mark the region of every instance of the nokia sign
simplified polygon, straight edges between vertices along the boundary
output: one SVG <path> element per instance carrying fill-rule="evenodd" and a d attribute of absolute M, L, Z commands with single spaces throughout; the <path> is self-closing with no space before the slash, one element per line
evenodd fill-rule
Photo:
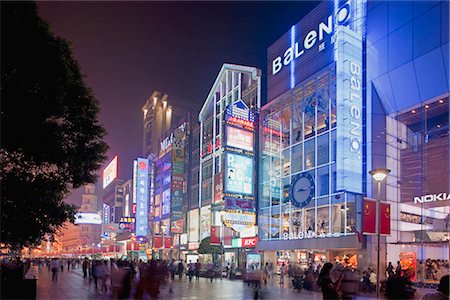
<path fill-rule="evenodd" d="M 283 55 L 278 56 L 272 60 L 272 75 L 274 75 L 281 71 L 284 66 L 288 66 L 292 61 L 297 59 L 304 55 L 306 50 L 307 52 L 317 44 L 315 43 L 320 43 L 324 40 L 325 36 L 332 34 L 336 25 L 346 25 L 350 18 L 350 5 L 349 2 L 340 8 L 334 18 L 330 15 L 323 21 L 318 24 L 315 29 L 310 30 L 302 39 L 299 43 L 299 40 L 291 42 L 291 46 L 285 50 Z M 321 45 L 316 51 L 318 52 L 323 50 L 325 45 Z"/>
<path fill-rule="evenodd" d="M 446 193 L 439 193 L 437 194 L 431 194 L 425 195 L 418 197 L 414 197 L 414 204 L 419 204 L 438 201 L 450 200 L 450 194 Z"/>

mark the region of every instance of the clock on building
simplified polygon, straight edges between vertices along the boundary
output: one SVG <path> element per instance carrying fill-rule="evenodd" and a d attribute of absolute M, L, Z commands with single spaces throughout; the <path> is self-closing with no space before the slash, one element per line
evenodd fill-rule
<path fill-rule="evenodd" d="M 309 204 L 314 195 L 315 186 L 314 179 L 311 174 L 307 172 L 303 172 L 293 178 L 290 190 L 290 201 L 295 207 L 302 208 Z"/>

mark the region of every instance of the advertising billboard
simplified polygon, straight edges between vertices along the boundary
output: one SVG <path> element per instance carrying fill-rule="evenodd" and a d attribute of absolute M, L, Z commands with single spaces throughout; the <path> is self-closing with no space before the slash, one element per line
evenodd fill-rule
<path fill-rule="evenodd" d="M 200 212 L 200 240 L 202 240 L 207 237 L 210 236 L 211 213 L 210 208 L 211 208 L 210 204 L 209 206 L 201 207 Z"/>
<path fill-rule="evenodd" d="M 256 216 L 255 213 L 241 213 L 237 212 L 225 211 L 222 216 L 222 220 L 225 225 L 226 226 L 231 228 L 238 232 L 240 232 L 250 227 L 255 225 L 256 220 Z"/>
<path fill-rule="evenodd" d="M 133 197 L 132 195 L 133 199 L 132 200 L 133 204 L 136 204 L 137 194 L 136 195 L 137 189 L 137 160 L 134 160 L 133 163 Z"/>
<path fill-rule="evenodd" d="M 253 143 L 254 139 L 253 138 L 253 132 L 248 131 L 241 129 L 240 129 L 227 125 L 226 128 L 226 136 L 227 146 L 236 148 L 252 152 L 254 148 Z"/>
<path fill-rule="evenodd" d="M 76 214 L 75 215 L 75 224 L 102 224 L 102 220 L 101 216 L 97 213 L 78 213 Z"/>
<path fill-rule="evenodd" d="M 148 232 L 148 202 L 149 166 L 149 159 L 139 158 L 137 160 L 137 171 L 138 189 L 136 193 L 137 199 L 136 224 L 136 236 L 141 236 L 146 237 Z"/>
<path fill-rule="evenodd" d="M 216 203 L 221 202 L 223 199 L 223 173 L 221 172 L 214 175 L 214 197 L 213 202 Z"/>
<path fill-rule="evenodd" d="M 171 199 L 170 194 L 171 192 L 170 187 L 162 192 L 162 218 L 166 218 L 170 212 Z"/>
<path fill-rule="evenodd" d="M 224 209 L 227 210 L 235 210 L 250 211 L 254 211 L 254 201 L 252 200 L 242 199 L 231 197 L 225 197 L 224 204 Z"/>
<path fill-rule="evenodd" d="M 199 211 L 198 209 L 194 209 L 194 210 L 189 211 L 189 228 L 188 232 L 189 238 L 187 239 L 191 242 L 198 242 L 199 240 Z"/>
<path fill-rule="evenodd" d="M 180 174 L 182 175 L 173 175 L 172 178 L 172 185 L 171 214 L 171 221 L 174 221 L 181 220 L 183 216 L 183 192 L 184 174 Z"/>
<path fill-rule="evenodd" d="M 225 192 L 234 194 L 253 195 L 253 181 L 254 165 L 253 158 L 251 157 L 233 153 L 231 152 L 226 152 L 226 165 Z"/>
<path fill-rule="evenodd" d="M 116 177 L 117 179 L 117 168 L 118 156 L 115 156 L 113 159 L 107 166 L 103 171 L 103 189 L 105 189 Z"/>

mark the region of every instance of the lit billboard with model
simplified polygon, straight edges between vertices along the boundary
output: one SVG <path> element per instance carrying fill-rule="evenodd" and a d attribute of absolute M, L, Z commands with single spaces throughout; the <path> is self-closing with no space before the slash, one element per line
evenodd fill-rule
<path fill-rule="evenodd" d="M 253 195 L 253 174 L 254 166 L 253 157 L 247 156 L 242 155 L 229 152 L 226 152 L 226 165 L 225 192 L 229 193 L 249 195 Z"/>

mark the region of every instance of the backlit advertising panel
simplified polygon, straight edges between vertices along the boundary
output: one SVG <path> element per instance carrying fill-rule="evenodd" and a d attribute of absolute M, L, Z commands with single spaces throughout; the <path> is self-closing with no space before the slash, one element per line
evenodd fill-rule
<path fill-rule="evenodd" d="M 137 171 L 138 189 L 136 194 L 137 196 L 136 226 L 136 236 L 146 237 L 148 232 L 148 188 L 149 180 L 148 176 L 149 170 L 149 159 L 139 158 L 137 160 Z"/>
<path fill-rule="evenodd" d="M 76 214 L 75 215 L 75 224 L 102 224 L 102 220 L 101 216 L 97 213 L 78 213 Z"/>
<path fill-rule="evenodd" d="M 199 211 L 198 209 L 194 209 L 194 210 L 189 211 L 189 227 L 188 231 L 189 239 L 187 239 L 191 242 L 198 242 L 199 240 Z"/>
<path fill-rule="evenodd" d="M 249 151 L 253 151 L 254 146 L 253 145 L 253 132 L 248 131 L 230 126 L 226 126 L 226 130 L 227 146 Z"/>
<path fill-rule="evenodd" d="M 133 204 L 136 204 L 137 194 L 136 195 L 137 187 L 137 160 L 134 160 L 133 163 L 133 198 L 132 200 Z"/>
<path fill-rule="evenodd" d="M 337 168 L 337 190 L 344 190 L 356 193 L 362 193 L 363 151 L 362 118 L 363 120 L 363 98 L 362 91 L 363 87 L 362 42 L 361 34 L 355 32 L 348 27 L 340 26 L 336 31 L 336 73 L 337 71 L 336 81 L 337 125 L 337 154 L 336 158 Z"/>
<path fill-rule="evenodd" d="M 172 198 L 170 202 L 171 206 L 171 221 L 176 221 L 182 219 L 183 215 L 183 192 L 184 174 L 180 174 L 182 175 L 173 175 L 172 178 Z"/>
<path fill-rule="evenodd" d="M 210 211 L 211 205 L 207 205 L 209 206 L 201 207 L 200 212 L 200 240 L 202 240 L 207 237 L 210 236 L 211 216 L 211 209 Z"/>
<path fill-rule="evenodd" d="M 226 152 L 226 165 L 225 192 L 234 194 L 253 195 L 253 180 L 254 166 L 253 157 L 246 156 L 230 152 Z"/>
<path fill-rule="evenodd" d="M 162 193 L 162 218 L 166 218 L 170 212 L 170 204 L 171 200 L 170 193 L 171 193 L 170 188 L 165 190 Z"/>
<path fill-rule="evenodd" d="M 116 155 L 113 159 L 103 171 L 103 189 L 105 189 L 116 177 L 117 179 L 117 164 L 118 158 Z"/>

